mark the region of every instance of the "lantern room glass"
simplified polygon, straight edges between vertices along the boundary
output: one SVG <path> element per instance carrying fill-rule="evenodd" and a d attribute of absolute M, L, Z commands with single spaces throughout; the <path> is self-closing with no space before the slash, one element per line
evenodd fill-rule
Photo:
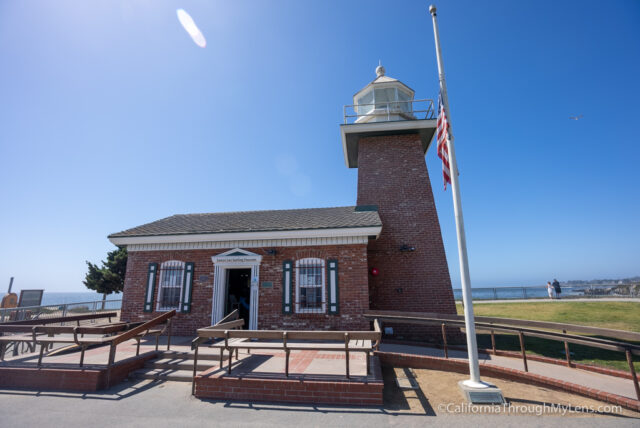
<path fill-rule="evenodd" d="M 382 111 L 387 112 L 397 112 L 410 113 L 412 110 L 411 101 L 412 97 L 410 93 L 397 87 L 388 87 L 384 88 L 372 88 L 357 99 L 357 115 L 364 116 L 373 113 L 375 109 L 378 112 Z"/>

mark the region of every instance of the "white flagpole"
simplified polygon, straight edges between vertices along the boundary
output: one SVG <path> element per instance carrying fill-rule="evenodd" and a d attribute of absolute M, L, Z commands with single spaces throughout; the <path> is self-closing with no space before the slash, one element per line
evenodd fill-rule
<path fill-rule="evenodd" d="M 470 380 L 464 381 L 465 385 L 476 388 L 489 386 L 480 380 L 477 345 L 470 282 L 465 233 L 458 177 L 458 171 L 454 147 L 454 139 L 451 129 L 451 118 L 440 43 L 436 14 L 436 7 L 432 4 L 429 9 L 432 16 L 434 31 L 439 75 L 440 89 L 449 127 L 449 137 L 447 141 L 451 183 L 456 224 L 457 238 L 461 276 L 463 301 L 470 376 Z"/>

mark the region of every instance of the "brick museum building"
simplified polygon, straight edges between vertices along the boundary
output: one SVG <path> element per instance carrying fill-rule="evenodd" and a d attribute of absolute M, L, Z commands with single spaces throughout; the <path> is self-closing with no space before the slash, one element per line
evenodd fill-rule
<path fill-rule="evenodd" d="M 368 309 L 455 313 L 455 305 L 439 222 L 424 156 L 434 137 L 436 124 L 433 101 L 414 99 L 414 91 L 399 81 L 386 76 L 384 67 L 376 68 L 377 78 L 353 96 L 354 105 L 345 109 L 345 123 L 340 126 L 345 161 L 347 168 L 358 168 L 357 202 L 354 206 L 322 208 L 176 215 L 110 235 L 112 244 L 126 247 L 129 253 L 123 297 L 121 319 L 131 321 L 144 320 L 174 308 L 178 313 L 174 319 L 174 334 L 194 335 L 197 328 L 211 325 L 236 308 L 249 329 L 318 329 L 369 330 L 369 323 L 362 315 Z"/>

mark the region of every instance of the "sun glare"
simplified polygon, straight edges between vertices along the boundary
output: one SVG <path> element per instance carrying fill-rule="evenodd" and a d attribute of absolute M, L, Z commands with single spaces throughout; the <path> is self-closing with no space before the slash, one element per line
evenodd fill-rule
<path fill-rule="evenodd" d="M 206 40 L 204 36 L 200 30 L 197 26 L 192 18 L 186 11 L 182 9 L 178 9 L 177 12 L 178 19 L 182 26 L 185 30 L 190 36 L 196 45 L 202 48 L 206 48 Z"/>

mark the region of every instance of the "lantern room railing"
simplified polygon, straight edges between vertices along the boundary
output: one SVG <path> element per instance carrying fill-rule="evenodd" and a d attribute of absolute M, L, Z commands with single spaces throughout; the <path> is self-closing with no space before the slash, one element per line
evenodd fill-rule
<path fill-rule="evenodd" d="M 349 124 L 359 122 L 368 122 L 362 118 L 374 118 L 376 122 L 399 120 L 434 119 L 436 116 L 434 101 L 430 99 L 420 99 L 421 100 L 398 101 L 381 101 L 369 104 L 363 104 L 345 105 L 343 109 L 344 123 Z"/>

